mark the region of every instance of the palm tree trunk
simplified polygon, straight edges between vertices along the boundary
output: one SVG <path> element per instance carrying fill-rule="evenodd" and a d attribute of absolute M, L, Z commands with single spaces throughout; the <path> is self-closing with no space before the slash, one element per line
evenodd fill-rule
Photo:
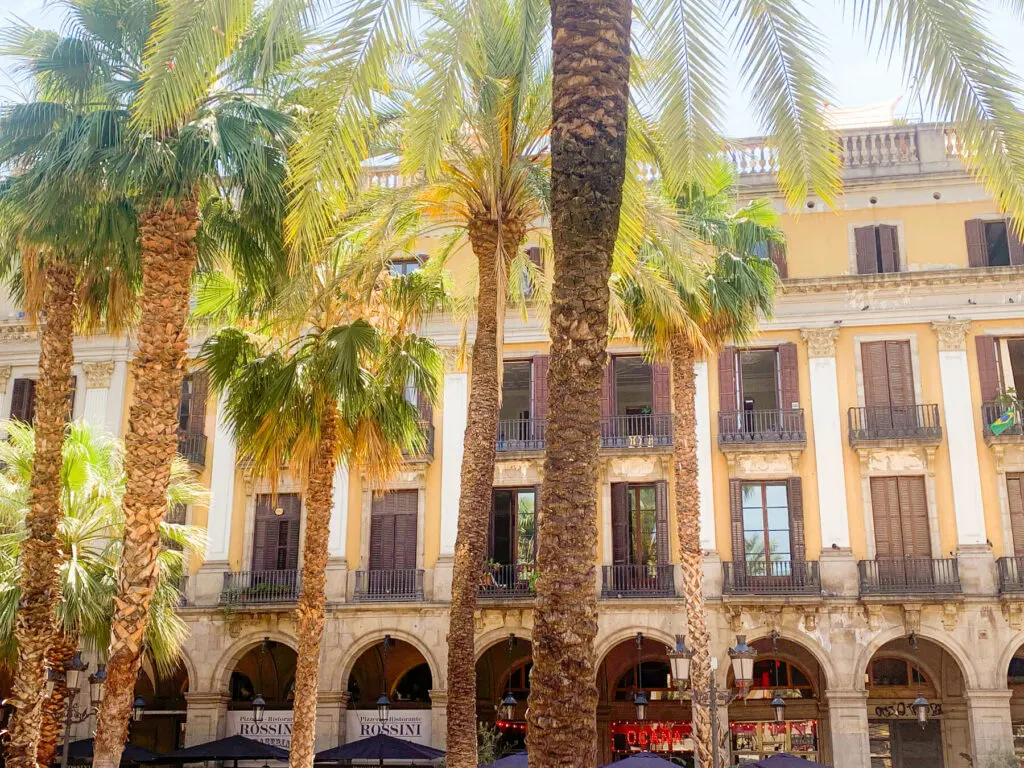
<path fill-rule="evenodd" d="M 326 598 L 326 569 L 329 556 L 328 541 L 335 469 L 337 461 L 337 413 L 335 403 L 330 403 L 322 419 L 317 458 L 309 476 L 307 492 L 305 540 L 303 552 L 302 585 L 297 610 L 298 645 L 293 712 L 294 719 L 290 755 L 290 768 L 312 768 L 315 748 L 318 678 L 321 644 L 325 621 L 324 614 Z"/>
<path fill-rule="evenodd" d="M 710 683 L 710 641 L 703 592 L 703 557 L 700 539 L 700 498 L 696 450 L 694 349 L 684 336 L 676 335 L 671 341 L 674 477 L 676 519 L 682 569 L 689 641 L 694 654 L 691 665 L 691 677 L 694 690 L 708 691 Z M 694 742 L 700 765 L 712 766 L 711 710 L 692 701 L 692 716 L 694 727 Z"/>
<path fill-rule="evenodd" d="M 498 354 L 501 312 L 505 296 L 499 274 L 521 243 L 526 228 L 517 223 L 483 220 L 469 222 L 469 237 L 478 265 L 477 327 L 472 351 L 467 425 L 464 441 L 465 448 L 461 472 L 461 490 L 454 561 L 448 640 L 447 765 L 451 768 L 474 768 L 477 764 L 477 731 L 474 617 L 481 572 L 484 562 L 493 485 L 500 383 Z"/>
<path fill-rule="evenodd" d="M 21 547 L 20 562 L 22 571 L 15 637 L 18 645 L 18 667 L 13 681 L 11 703 L 15 709 L 10 721 L 7 764 L 13 768 L 34 768 L 42 718 L 45 682 L 45 659 L 56 633 L 54 607 L 60 599 L 59 571 L 62 555 L 57 530 L 62 517 L 61 498 L 62 446 L 68 412 L 67 401 L 73 356 L 74 327 L 78 302 L 75 269 L 60 263 L 53 263 L 46 270 L 43 304 L 45 322 L 42 328 L 35 412 L 35 452 L 26 525 L 28 536 Z"/>
<path fill-rule="evenodd" d="M 65 681 L 61 680 L 55 686 L 51 695 L 43 707 L 43 715 L 37 752 L 37 763 L 42 766 L 52 765 L 56 758 L 58 741 L 63 734 L 69 695 Z M 63 669 L 72 659 L 79 646 L 79 637 L 77 633 L 70 635 L 59 634 L 47 655 L 47 665 L 54 669 Z"/>
<path fill-rule="evenodd" d="M 544 507 L 538 516 L 538 578 L 527 742 L 531 768 L 591 768 L 595 763 L 597 687 L 593 642 L 597 632 L 596 579 L 600 394 L 607 344 L 611 258 L 617 235 L 625 169 L 631 12 L 630 0 L 552 0 L 553 72 L 551 154 L 552 235 L 554 248 L 554 284 L 550 322 L 549 407 L 546 456 L 541 496 Z"/>
<path fill-rule="evenodd" d="M 126 439 L 123 549 L 118 567 L 119 581 L 112 622 L 104 700 L 99 714 L 94 745 L 95 768 L 118 768 L 125 743 L 135 682 L 142 661 L 143 641 L 149 617 L 149 608 L 157 582 L 160 541 L 158 527 L 165 514 L 171 462 L 177 451 L 177 411 L 187 352 L 188 333 L 186 323 L 189 308 L 191 276 L 196 259 L 195 237 L 199 222 L 195 199 L 155 204 L 139 218 L 143 269 L 142 310 L 137 336 L 138 351 L 132 363 L 135 386 Z"/>

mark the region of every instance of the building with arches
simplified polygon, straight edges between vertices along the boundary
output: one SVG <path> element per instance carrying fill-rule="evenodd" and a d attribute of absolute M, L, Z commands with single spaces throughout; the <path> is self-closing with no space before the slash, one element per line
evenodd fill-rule
<path fill-rule="evenodd" d="M 771 148 L 754 139 L 731 149 L 743 201 L 766 195 L 782 216 L 786 247 L 763 247 L 782 279 L 775 315 L 749 345 L 728 347 L 695 365 L 697 461 L 708 620 L 721 689 L 731 685 L 727 651 L 741 634 L 759 652 L 751 695 L 719 711 L 737 761 L 786 749 L 843 768 L 981 768 L 1004 753 L 1024 754 L 1024 432 L 1013 396 L 1024 383 L 1024 250 L 1013 223 L 962 166 L 955 130 L 935 124 L 885 125 L 840 131 L 845 193 L 833 208 L 815 196 L 789 207 L 777 192 Z M 445 351 L 446 367 L 438 403 L 408 393 L 421 412 L 427 445 L 376 495 L 357 473 L 339 466 L 335 480 L 317 738 L 322 749 L 374 732 L 374 698 L 387 692 L 400 734 L 444 747 L 448 617 L 469 382 L 459 349 L 461 324 L 445 316 L 421 329 Z M 304 481 L 284 468 L 275 485 L 244 465 L 202 371 L 193 369 L 182 391 L 180 448 L 212 491 L 209 505 L 187 510 L 187 520 L 208 527 L 207 558 L 190 577 L 181 614 L 191 629 L 182 673 L 168 680 L 144 673 L 138 694 L 151 701 L 138 732 L 161 746 L 172 736 L 192 744 L 244 730 L 251 699 L 261 693 L 276 731 L 260 737 L 287 740 L 304 530 Z M 672 682 L 666 648 L 688 629 L 675 533 L 672 428 L 671 382 L 676 373 L 623 337 L 610 340 L 601 407 L 599 546 L 593 555 L 599 600 L 598 755 L 601 763 L 647 746 L 687 761 L 690 704 Z M 486 563 L 481 566 L 476 636 L 477 714 L 517 744 L 523 737 L 533 626 L 536 524 L 542 514 L 549 340 L 543 319 L 532 304 L 525 317 L 510 312 L 505 321 L 503 390 Z M 76 341 L 74 414 L 123 434 L 130 395 L 131 341 L 100 336 Z M 0 405 L 5 415 L 26 417 L 39 347 L 34 332 L 10 305 L 0 329 Z M 395 262 L 395 273 L 412 271 L 441 241 L 427 238 Z M 929 701 L 928 721 L 920 729 L 909 706 L 919 694 Z M 527 255 L 550 275 L 551 256 L 530 241 Z M 387 168 L 374 168 L 371 182 L 393 187 L 402 180 Z M 453 275 L 473 274 L 470 254 L 452 255 Z M 785 722 L 775 724 L 769 702 L 777 693 L 786 700 Z M 651 703 L 641 722 L 631 700 L 642 689 Z"/>

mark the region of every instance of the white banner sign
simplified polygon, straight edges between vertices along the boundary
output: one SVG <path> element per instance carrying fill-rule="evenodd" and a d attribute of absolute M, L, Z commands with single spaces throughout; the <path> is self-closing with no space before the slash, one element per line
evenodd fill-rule
<path fill-rule="evenodd" d="M 391 710 L 387 721 L 381 723 L 377 710 L 347 710 L 347 742 L 352 742 L 382 733 L 426 746 L 431 746 L 431 710 Z"/>
<path fill-rule="evenodd" d="M 289 750 L 291 745 L 293 718 L 293 712 L 289 710 L 265 711 L 262 722 L 258 723 L 254 722 L 251 710 L 228 710 L 227 735 L 240 735 L 262 743 Z"/>

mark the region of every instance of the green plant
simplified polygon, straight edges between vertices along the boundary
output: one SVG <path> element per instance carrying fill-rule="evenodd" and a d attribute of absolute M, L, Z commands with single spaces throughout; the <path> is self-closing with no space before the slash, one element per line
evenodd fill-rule
<path fill-rule="evenodd" d="M 503 756 L 506 752 L 502 744 L 502 734 L 496 726 L 480 722 L 477 726 L 477 755 L 479 764 L 484 765 L 491 763 Z"/>

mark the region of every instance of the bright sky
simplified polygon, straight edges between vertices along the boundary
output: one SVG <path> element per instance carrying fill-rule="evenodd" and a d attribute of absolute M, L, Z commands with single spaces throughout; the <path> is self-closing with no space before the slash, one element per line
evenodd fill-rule
<path fill-rule="evenodd" d="M 897 108 L 897 117 L 920 118 L 920 108 L 905 83 L 899 63 L 892 64 L 872 54 L 859 32 L 844 21 L 841 11 L 842 0 L 806 0 L 809 15 L 823 33 L 830 53 L 822 64 L 831 83 L 835 103 L 840 106 L 856 106 L 884 101 L 903 95 L 903 99 Z M 989 10 L 985 25 L 1010 56 L 1016 71 L 1024 80 L 1024 47 L 1019 44 L 1024 32 L 1024 24 L 998 0 L 980 0 L 980 4 Z M 61 6 L 42 0 L 0 0 L 0 25 L 15 16 L 36 25 L 55 28 L 60 25 L 62 18 Z M 746 95 L 740 86 L 737 73 L 733 71 L 727 103 L 726 134 L 736 137 L 756 135 L 762 132 L 750 110 Z M 20 96 L 17 77 L 12 71 L 11 64 L 0 59 L 0 98 L 18 100 Z"/>

